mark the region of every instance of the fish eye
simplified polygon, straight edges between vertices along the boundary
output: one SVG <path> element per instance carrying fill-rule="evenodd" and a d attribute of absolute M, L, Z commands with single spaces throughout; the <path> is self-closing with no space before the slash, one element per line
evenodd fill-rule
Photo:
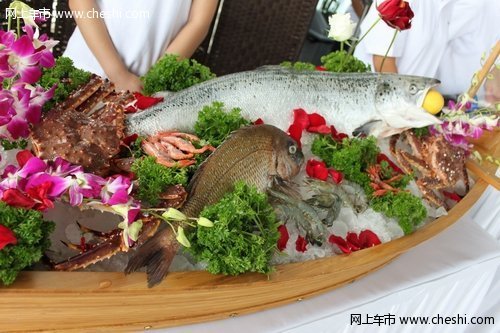
<path fill-rule="evenodd" d="M 418 88 L 415 84 L 411 84 L 409 87 L 409 90 L 410 94 L 414 95 L 415 94 L 418 92 Z"/>
<path fill-rule="evenodd" d="M 288 150 L 290 154 L 294 155 L 297 151 L 297 146 L 293 144 L 289 146 Z"/>

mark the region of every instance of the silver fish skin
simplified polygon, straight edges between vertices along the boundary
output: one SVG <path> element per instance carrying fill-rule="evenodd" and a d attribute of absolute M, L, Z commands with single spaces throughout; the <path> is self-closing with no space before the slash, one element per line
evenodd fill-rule
<path fill-rule="evenodd" d="M 242 109 L 242 115 L 251 120 L 262 118 L 264 122 L 286 131 L 292 120 L 292 109 L 301 108 L 310 113 L 316 112 L 325 117 L 327 124 L 333 124 L 339 131 L 349 134 L 359 131 L 379 137 L 384 137 L 398 133 L 408 128 L 416 128 L 440 123 L 440 120 L 426 112 L 421 106 L 425 96 L 430 88 L 439 84 L 438 80 L 430 78 L 392 74 L 368 73 L 335 73 L 315 71 L 298 71 L 275 66 L 267 66 L 256 70 L 237 73 L 224 76 L 201 83 L 179 92 L 166 95 L 165 101 L 151 108 L 128 117 L 127 126 L 129 134 L 150 135 L 163 130 L 192 131 L 199 110 L 215 101 L 223 102 L 227 108 L 238 107 Z"/>

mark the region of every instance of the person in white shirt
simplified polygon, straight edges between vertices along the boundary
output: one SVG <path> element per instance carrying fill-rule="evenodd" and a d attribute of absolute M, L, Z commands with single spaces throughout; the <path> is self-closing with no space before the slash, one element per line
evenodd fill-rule
<path fill-rule="evenodd" d="M 183 59 L 191 56 L 207 34 L 219 0 L 69 0 L 70 9 L 74 12 L 77 27 L 70 39 L 64 55 L 70 57 L 74 62 L 75 66 L 108 78 L 120 89 L 134 91 L 140 91 L 142 87 L 139 77 L 145 74 L 153 64 L 166 53 L 179 55 Z"/>
<path fill-rule="evenodd" d="M 500 38 L 500 1 L 482 0 L 409 0 L 414 16 L 410 30 L 399 31 L 393 46 L 390 50 L 382 68 L 382 61 L 394 35 L 394 30 L 382 21 L 377 24 L 357 46 L 354 55 L 366 63 L 370 64 L 375 71 L 392 72 L 411 75 L 434 77 L 442 81 L 439 89 L 444 95 L 453 96 L 460 94 L 466 91 L 470 85 L 473 74 L 481 68 L 481 58 L 484 53 L 488 53 Z M 374 1 L 366 18 L 361 25 L 361 36 L 367 31 L 378 18 L 378 12 Z M 486 83 L 490 85 L 496 85 L 494 80 Z M 492 88 L 498 90 L 499 86 Z M 483 90 L 480 95 L 485 95 Z"/>

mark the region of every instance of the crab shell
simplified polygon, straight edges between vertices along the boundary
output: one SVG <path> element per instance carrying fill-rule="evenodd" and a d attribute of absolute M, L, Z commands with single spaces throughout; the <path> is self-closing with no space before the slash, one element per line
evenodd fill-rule
<path fill-rule="evenodd" d="M 120 152 L 120 143 L 124 136 L 125 124 L 125 106 L 134 100 L 133 95 L 126 93 L 114 93 L 113 85 L 108 81 L 94 75 L 88 84 L 77 90 L 64 102 L 58 105 L 43 116 L 42 121 L 34 127 L 31 136 L 34 154 L 43 159 L 52 159 L 60 156 L 71 163 L 81 165 L 86 171 L 95 173 L 99 175 L 104 175 L 109 171 L 111 158 Z"/>

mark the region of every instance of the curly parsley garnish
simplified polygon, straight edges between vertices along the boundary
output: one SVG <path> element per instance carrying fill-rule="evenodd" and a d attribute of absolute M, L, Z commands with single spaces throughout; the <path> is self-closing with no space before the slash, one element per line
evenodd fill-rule
<path fill-rule="evenodd" d="M 241 116 L 241 109 L 235 108 L 229 111 L 225 111 L 223 102 L 215 102 L 211 105 L 205 106 L 198 114 L 198 118 L 194 126 L 195 134 L 201 139 L 209 143 L 215 147 L 219 146 L 231 132 L 240 128 L 251 124 L 251 122 Z"/>
<path fill-rule="evenodd" d="M 144 84 L 144 88 L 143 90 L 146 95 L 150 95 L 162 91 L 179 91 L 201 82 L 206 81 L 215 77 L 215 74 L 212 73 L 209 68 L 191 59 L 187 59 L 179 60 L 179 57 L 175 55 L 167 55 L 162 58 L 154 65 L 151 68 L 142 79 Z"/>
<path fill-rule="evenodd" d="M 228 193 L 216 204 L 205 207 L 200 216 L 207 218 L 215 224 L 212 228 L 198 228 L 187 234 L 192 246 L 188 250 L 198 261 L 206 261 L 208 265 L 207 270 L 214 274 L 238 275 L 245 272 L 253 272 L 268 273 L 272 271 L 270 260 L 276 248 L 279 237 L 278 227 L 279 225 L 273 209 L 267 200 L 267 195 L 258 191 L 255 187 L 247 185 L 243 182 L 237 182 L 233 192 Z"/>
<path fill-rule="evenodd" d="M 19 272 L 40 260 L 45 252 L 50 246 L 49 236 L 54 229 L 55 223 L 43 220 L 42 212 L 11 207 L 0 201 L 0 223 L 11 230 L 15 234 L 17 241 L 17 245 L 8 245 L 0 251 L 0 280 L 5 286 L 13 283 Z"/>

